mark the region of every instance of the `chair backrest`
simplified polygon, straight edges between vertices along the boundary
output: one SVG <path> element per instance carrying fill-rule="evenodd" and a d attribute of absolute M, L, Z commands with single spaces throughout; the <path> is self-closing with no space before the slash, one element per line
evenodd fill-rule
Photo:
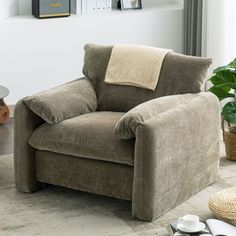
<path fill-rule="evenodd" d="M 197 57 L 187 56 L 173 52 L 169 52 L 164 59 L 157 87 L 154 91 L 142 88 L 132 86 L 107 84 L 104 82 L 107 68 L 113 47 L 114 46 L 102 46 L 90 44 L 86 44 L 85 49 L 84 66 L 83 70 L 84 74 L 93 84 L 97 94 L 98 102 L 98 111 L 116 111 L 125 112 L 142 103 L 155 98 L 171 95 L 191 93 L 196 93 L 200 92 L 207 74 L 207 71 L 212 62 L 212 59 Z"/>

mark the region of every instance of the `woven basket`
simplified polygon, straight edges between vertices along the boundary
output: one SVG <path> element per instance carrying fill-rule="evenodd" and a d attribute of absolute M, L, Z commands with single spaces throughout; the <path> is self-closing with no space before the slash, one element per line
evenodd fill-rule
<path fill-rule="evenodd" d="M 217 193 L 209 199 L 209 207 L 217 218 L 224 221 L 229 223 L 233 225 L 236 225 L 236 189 L 235 187 L 233 188 L 226 189 Z"/>
<path fill-rule="evenodd" d="M 225 144 L 226 157 L 227 159 L 232 161 L 236 161 L 236 134 L 229 132 L 231 131 L 226 131 L 224 127 L 224 121 L 222 118 L 222 123 L 223 137 Z"/>

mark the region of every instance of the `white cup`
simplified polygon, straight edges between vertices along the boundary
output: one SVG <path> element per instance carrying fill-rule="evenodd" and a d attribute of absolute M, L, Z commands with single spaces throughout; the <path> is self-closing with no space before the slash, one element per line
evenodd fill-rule
<path fill-rule="evenodd" d="M 199 224 L 200 221 L 198 216 L 196 215 L 186 215 L 184 216 L 179 218 L 178 223 L 182 225 L 185 229 L 192 231 L 198 230 Z"/>

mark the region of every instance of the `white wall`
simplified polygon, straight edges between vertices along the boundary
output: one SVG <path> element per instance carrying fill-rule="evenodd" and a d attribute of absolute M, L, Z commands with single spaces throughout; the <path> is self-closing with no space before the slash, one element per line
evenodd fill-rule
<path fill-rule="evenodd" d="M 32 0 L 0 0 L 0 19 L 2 19 L 19 14 L 31 14 L 31 4 Z"/>
<path fill-rule="evenodd" d="M 83 57 L 84 53 L 83 48 L 84 44 L 89 43 L 105 44 L 128 43 L 142 44 L 161 47 L 171 48 L 178 52 L 183 51 L 183 9 L 178 7 L 171 10 L 161 10 L 155 9 L 140 11 L 136 11 L 125 13 L 116 13 L 111 15 L 86 17 L 74 17 L 56 19 L 38 20 L 30 16 L 25 16 L 12 18 L 0 21 L 0 84 L 7 86 L 10 90 L 11 94 L 6 100 L 9 104 L 13 104 L 19 99 L 23 97 L 77 78 L 82 76 Z"/>
<path fill-rule="evenodd" d="M 19 4 L 18 6 L 18 1 L 16 0 L 0 0 L 0 20 L 8 17 L 13 16 L 18 14 Z"/>
<path fill-rule="evenodd" d="M 209 0 L 204 2 L 204 22 L 203 27 L 204 25 L 203 32 L 203 55 L 212 58 L 213 62 L 211 67 L 210 74 L 212 73 L 215 68 L 220 66 L 225 65 L 232 61 L 236 56 L 236 14 L 235 16 L 236 0 Z M 209 83 L 207 83 L 207 89 L 212 85 Z"/>
<path fill-rule="evenodd" d="M 32 0 L 18 0 L 19 4 L 19 14 L 31 14 L 31 8 L 32 8 L 31 6 Z"/>
<path fill-rule="evenodd" d="M 175 0 L 176 3 L 184 5 L 182 4 L 184 4 L 184 0 Z"/>
<path fill-rule="evenodd" d="M 204 30 L 204 41 L 205 45 L 203 53 L 207 56 L 213 57 L 213 66 L 215 67 L 223 65 L 228 63 L 235 58 L 236 54 L 236 14 L 235 16 L 236 0 L 208 0 L 205 4 L 205 16 L 204 21 L 205 25 Z"/>

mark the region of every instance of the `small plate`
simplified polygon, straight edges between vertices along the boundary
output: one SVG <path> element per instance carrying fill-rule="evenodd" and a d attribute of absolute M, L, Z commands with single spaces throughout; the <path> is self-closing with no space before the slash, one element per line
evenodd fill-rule
<path fill-rule="evenodd" d="M 179 224 L 178 223 L 177 228 L 183 232 L 190 233 L 196 233 L 201 231 L 205 229 L 206 227 L 206 225 L 204 223 L 200 222 L 199 223 L 198 229 L 193 231 L 194 230 L 190 230 L 186 228 L 181 224 Z"/>

